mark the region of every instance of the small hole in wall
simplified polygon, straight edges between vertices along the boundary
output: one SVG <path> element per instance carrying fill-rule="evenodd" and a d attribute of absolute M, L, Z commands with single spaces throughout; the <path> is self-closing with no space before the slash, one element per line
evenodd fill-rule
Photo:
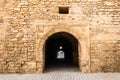
<path fill-rule="evenodd" d="M 88 29 L 91 30 L 91 28 Z"/>
<path fill-rule="evenodd" d="M 69 7 L 59 7 L 59 14 L 68 14 L 69 12 Z"/>

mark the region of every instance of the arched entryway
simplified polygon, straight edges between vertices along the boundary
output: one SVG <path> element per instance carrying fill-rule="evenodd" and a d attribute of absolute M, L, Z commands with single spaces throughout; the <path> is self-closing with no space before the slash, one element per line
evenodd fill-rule
<path fill-rule="evenodd" d="M 47 41 L 46 39 L 44 50 L 45 54 L 45 69 L 49 67 L 50 66 L 57 66 L 61 67 L 70 66 L 79 66 L 78 63 L 79 65 L 78 58 L 78 41 L 72 34 L 65 32 L 59 32 L 55 33 L 48 37 Z"/>
<path fill-rule="evenodd" d="M 66 34 L 71 35 L 74 37 L 70 39 L 68 36 L 64 36 L 64 37 L 69 39 L 70 40 L 71 40 L 75 38 L 78 42 L 78 56 L 77 60 L 78 58 L 79 71 L 84 72 L 90 72 L 90 61 L 89 46 L 89 37 L 85 36 L 82 30 L 81 31 L 77 31 L 70 28 L 70 27 L 59 26 L 54 28 L 53 28 L 49 31 L 44 34 L 43 37 L 40 38 L 35 42 L 39 43 L 35 45 L 37 46 L 36 49 L 36 66 L 37 64 L 36 69 L 36 73 L 43 73 L 45 70 L 45 64 L 46 60 L 45 49 L 46 41 L 50 39 L 50 37 L 57 33 L 63 32 L 64 33 L 68 33 Z M 72 42 L 73 44 L 73 41 Z"/>

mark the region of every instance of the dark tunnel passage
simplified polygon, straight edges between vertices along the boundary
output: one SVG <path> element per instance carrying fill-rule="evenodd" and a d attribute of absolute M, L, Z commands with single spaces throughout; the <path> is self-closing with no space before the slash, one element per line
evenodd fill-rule
<path fill-rule="evenodd" d="M 76 39 L 70 34 L 62 32 L 54 34 L 53 35 L 49 37 L 46 41 L 45 48 L 45 68 L 46 68 L 52 65 L 56 66 L 59 65 L 59 66 L 66 65 L 78 65 L 78 43 Z"/>

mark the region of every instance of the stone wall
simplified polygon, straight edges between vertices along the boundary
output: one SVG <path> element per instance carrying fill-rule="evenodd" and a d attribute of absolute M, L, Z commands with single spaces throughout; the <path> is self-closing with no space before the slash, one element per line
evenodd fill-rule
<path fill-rule="evenodd" d="M 94 14 L 92 16 L 90 24 L 91 25 L 90 32 L 90 45 L 91 43 L 90 47 L 91 59 L 91 72 L 120 72 L 120 61 L 119 63 L 120 59 L 120 26 L 119 28 L 120 24 L 120 10 L 119 12 L 120 8 L 120 2 L 116 0 L 106 0 L 104 1 L 103 1 L 101 5 L 97 5 L 95 11 L 93 7 L 93 10 L 92 10 Z"/>
<path fill-rule="evenodd" d="M 73 30 L 73 34 L 74 32 L 81 33 L 78 35 L 83 37 L 82 38 L 86 40 L 87 49 L 89 53 L 90 59 L 86 57 L 82 58 L 84 64 L 86 65 L 81 65 L 81 69 L 85 69 L 81 72 L 120 72 L 120 18 L 120 1 L 118 0 L 1 0 L 0 3 L 0 66 L 0 73 L 39 73 L 43 72 L 43 64 L 42 62 L 44 61 L 41 52 L 39 57 L 37 57 L 39 52 L 43 51 L 39 51 L 39 47 L 45 45 L 38 45 L 42 43 L 41 42 L 46 40 L 46 39 L 42 37 L 44 36 L 51 31 L 57 32 L 57 28 L 60 29 L 59 27 L 66 27 Z M 61 7 L 62 6 L 69 7 L 69 14 L 59 14 L 59 7 Z M 90 62 L 89 67 L 84 67 L 84 66 L 89 64 L 88 62 Z M 83 54 L 81 53 L 81 55 L 85 55 Z"/>

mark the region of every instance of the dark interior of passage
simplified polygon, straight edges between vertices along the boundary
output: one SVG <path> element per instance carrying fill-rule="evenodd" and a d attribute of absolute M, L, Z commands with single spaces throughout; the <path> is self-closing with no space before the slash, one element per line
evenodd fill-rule
<path fill-rule="evenodd" d="M 59 32 L 59 33 L 54 34 L 49 37 L 46 41 L 45 48 L 45 68 L 47 68 L 48 66 L 55 65 L 53 66 L 60 65 L 71 65 L 69 64 L 74 65 L 78 65 L 78 42 L 75 37 L 68 33 L 63 32 Z"/>

